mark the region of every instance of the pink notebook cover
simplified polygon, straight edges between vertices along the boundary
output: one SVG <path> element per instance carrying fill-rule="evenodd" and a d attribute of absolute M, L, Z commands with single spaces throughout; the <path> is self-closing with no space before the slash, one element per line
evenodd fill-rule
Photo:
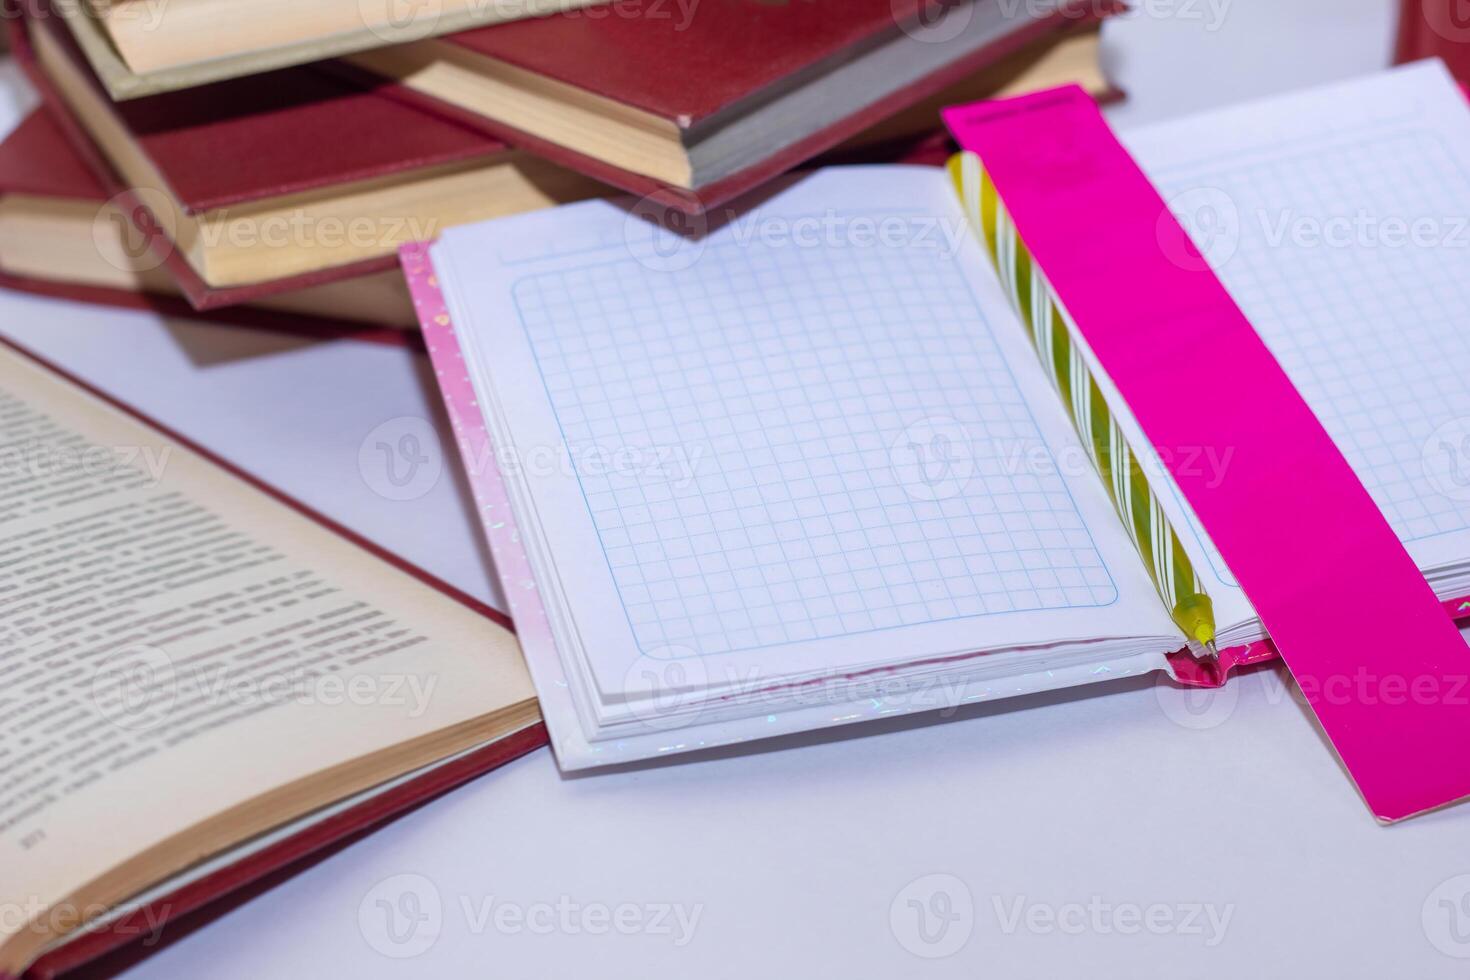
<path fill-rule="evenodd" d="M 1216 487 L 1177 464 L 1170 469 L 1177 485 L 1245 591 L 1310 703 L 1372 812 L 1385 822 L 1400 819 L 1470 795 L 1470 705 L 1449 697 L 1394 699 L 1356 696 L 1352 679 L 1364 676 L 1445 687 L 1470 669 L 1466 643 L 1345 459 L 1202 257 L 1188 271 L 1166 257 L 1161 240 L 1192 250 L 1189 237 L 1081 88 L 1070 87 L 1004 101 L 948 109 L 945 119 L 961 146 L 978 154 L 1032 255 L 1155 446 L 1229 446 L 1234 453 L 1229 477 Z M 1240 379 L 1251 379 L 1251 400 L 1209 394 L 1237 391 Z"/>
<path fill-rule="evenodd" d="M 513 518 L 501 475 L 494 463 L 492 445 L 429 254 L 430 242 L 402 245 L 399 256 L 454 435 L 462 460 L 484 461 L 468 467 L 468 478 L 478 518 L 488 541 L 518 639 L 529 662 L 554 662 L 557 654 L 545 608 L 535 584 L 527 554 Z"/>

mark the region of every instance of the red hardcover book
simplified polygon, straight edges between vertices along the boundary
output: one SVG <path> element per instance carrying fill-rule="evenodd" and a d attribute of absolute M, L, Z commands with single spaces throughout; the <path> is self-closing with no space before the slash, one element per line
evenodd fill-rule
<path fill-rule="evenodd" d="M 29 18 L 12 23 L 12 45 L 68 139 L 119 208 L 133 216 L 147 242 L 194 308 L 209 309 L 393 269 L 395 248 L 402 242 L 432 236 L 448 223 L 515 212 L 597 193 L 601 185 L 512 149 L 498 140 L 312 68 L 295 68 L 117 104 L 108 99 L 63 23 L 44 8 L 32 8 Z"/>
<path fill-rule="evenodd" d="M 1460 0 L 1402 0 L 1396 58 L 1400 63 L 1431 57 L 1441 57 L 1461 82 L 1470 82 L 1470 9 Z"/>
<path fill-rule="evenodd" d="M 401 97 L 418 105 L 438 105 L 454 118 L 619 187 L 692 212 L 720 204 L 820 154 L 907 106 L 923 100 L 1041 37 L 1115 11 L 1112 3 L 1069 3 L 1015 6 L 994 0 L 804 0 L 788 3 L 756 3 L 749 0 L 706 0 L 696 5 L 667 4 L 661 16 L 621 14 L 618 4 L 463 33 L 350 57 L 351 65 L 396 82 Z"/>
<path fill-rule="evenodd" d="M 164 267 L 156 267 L 151 253 L 135 247 L 138 241 L 125 215 L 109 204 L 107 191 L 76 153 L 50 112 L 35 110 L 0 145 L 0 286 L 53 297 L 305 335 L 401 343 L 417 340 L 412 310 L 401 275 L 396 270 L 261 299 L 255 304 L 230 307 L 200 313 L 193 311 Z"/>

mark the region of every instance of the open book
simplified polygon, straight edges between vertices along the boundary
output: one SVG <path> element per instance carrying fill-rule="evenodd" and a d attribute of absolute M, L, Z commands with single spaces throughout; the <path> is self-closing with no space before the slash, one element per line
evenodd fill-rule
<path fill-rule="evenodd" d="M 39 957 L 74 962 L 108 945 L 157 928 L 161 922 L 420 798 L 452 769 L 462 780 L 471 755 L 479 772 L 540 743 L 537 706 L 513 637 L 503 625 L 5 345 L 0 347 L 0 805 L 0 976 L 17 976 Z M 147 919 L 104 936 L 121 919 Z"/>
<path fill-rule="evenodd" d="M 962 201 L 948 173 L 919 167 L 831 169 L 794 181 L 746 210 L 717 214 L 703 234 L 672 235 L 633 209 L 599 201 L 451 230 L 427 253 L 405 258 L 487 524 L 562 766 L 576 768 L 1157 670 L 1186 647 L 1200 658 L 1265 637 L 1250 605 L 1189 515 L 1121 403 L 1079 404 L 1058 396 L 1088 360 L 1060 358 L 1051 320 L 1016 305 L 1045 302 L 1044 282 L 1018 283 L 1013 240 L 990 240 L 978 201 Z M 1443 598 L 1462 594 L 1470 555 L 1470 497 L 1457 465 L 1470 359 L 1457 335 L 1470 290 L 1465 250 L 1417 242 L 1393 250 L 1352 236 L 1315 247 L 1308 228 L 1364 213 L 1409 224 L 1470 208 L 1470 112 L 1442 67 L 1427 65 L 1153 128 L 1127 139 L 1130 150 L 1203 232 L 1228 231 L 1233 253 L 1218 272 L 1351 461 Z M 1100 479 L 1100 457 L 1129 464 Z M 1228 468 L 1225 451 L 1193 465 Z M 1098 450 L 1096 434 L 1134 446 Z M 1094 409 L 1117 421 L 1095 431 Z"/>

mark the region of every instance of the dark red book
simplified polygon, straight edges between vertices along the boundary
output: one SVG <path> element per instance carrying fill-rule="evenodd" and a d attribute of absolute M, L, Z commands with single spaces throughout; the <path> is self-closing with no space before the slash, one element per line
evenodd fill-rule
<path fill-rule="evenodd" d="M 752 0 L 705 0 L 684 7 L 671 2 L 660 17 L 619 15 L 616 5 L 472 31 L 352 56 L 351 65 L 396 82 L 404 98 L 422 106 L 437 103 L 456 119 L 617 186 L 692 211 L 719 204 L 784 172 L 1046 35 L 1114 11 L 1112 4 L 1062 2 L 1037 15 L 1036 6 L 985 0 L 799 0 L 763 4 Z"/>
<path fill-rule="evenodd" d="M 31 17 L 12 23 L 12 45 L 78 154 L 122 211 L 134 218 L 140 235 L 195 309 L 208 309 L 393 269 L 398 244 L 434 236 L 446 224 L 494 217 L 598 193 L 601 185 L 515 150 L 494 138 L 313 68 L 296 68 L 115 104 L 107 96 L 61 20 L 34 9 Z"/>
<path fill-rule="evenodd" d="M 414 340 L 412 307 L 401 276 L 395 270 L 261 298 L 254 303 L 198 313 L 192 310 L 165 267 L 157 266 L 151 252 L 138 246 L 138 235 L 126 216 L 109 202 L 107 191 L 77 154 L 50 113 L 37 109 L 0 143 L 0 286 L 59 298 L 154 312 L 167 316 L 190 316 L 218 322 L 324 338 L 345 338 L 401 343 Z"/>
<path fill-rule="evenodd" d="M 1396 57 L 1399 63 L 1440 56 L 1461 82 L 1470 82 L 1470 9 L 1460 0 L 1402 0 Z"/>

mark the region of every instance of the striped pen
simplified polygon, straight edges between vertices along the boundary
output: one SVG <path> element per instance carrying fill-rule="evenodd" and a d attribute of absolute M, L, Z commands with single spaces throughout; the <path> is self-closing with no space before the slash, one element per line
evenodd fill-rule
<path fill-rule="evenodd" d="M 1187 637 L 1192 651 L 1214 656 L 1216 631 L 1213 606 L 1178 537 L 1126 441 L 1072 336 L 1069 324 L 1050 285 L 1032 261 L 979 158 L 969 151 L 952 156 L 947 167 L 968 217 L 994 260 L 1001 282 L 1025 322 L 1044 368 L 1066 404 L 1078 433 L 1171 616 Z"/>

